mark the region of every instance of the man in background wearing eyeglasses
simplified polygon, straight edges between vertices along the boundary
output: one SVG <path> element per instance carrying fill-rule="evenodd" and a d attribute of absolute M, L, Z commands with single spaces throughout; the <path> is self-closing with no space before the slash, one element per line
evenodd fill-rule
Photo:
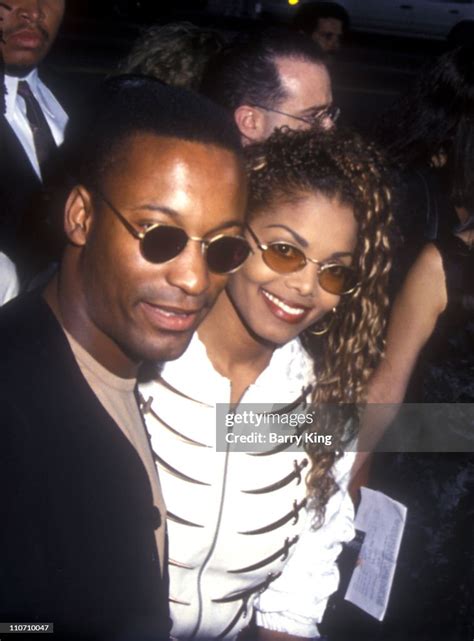
<path fill-rule="evenodd" d="M 59 271 L 43 293 L 32 292 L 5 306 L 0 313 L 0 349 L 2 428 L 0 435 L 0 508 L 2 512 L 0 535 L 0 621 L 15 624 L 55 625 L 55 640 L 157 641 L 169 637 L 164 506 L 157 474 L 135 395 L 137 367 L 143 360 L 162 361 L 180 356 L 225 283 L 227 274 L 239 268 L 250 250 L 241 235 L 246 199 L 246 186 L 238 134 L 226 114 L 210 102 L 185 90 L 167 87 L 151 79 L 125 75 L 108 81 L 88 126 L 72 127 L 66 147 L 77 181 L 65 204 L 64 224 L 67 244 Z"/>
<path fill-rule="evenodd" d="M 232 46 L 211 60 L 204 75 L 201 89 L 204 94 L 231 112 L 241 133 L 243 144 L 250 144 L 264 140 L 277 128 L 286 126 L 292 129 L 306 129 L 311 127 L 332 128 L 339 114 L 339 109 L 334 106 L 330 76 L 321 48 L 306 35 L 281 29 L 269 31 Z"/>

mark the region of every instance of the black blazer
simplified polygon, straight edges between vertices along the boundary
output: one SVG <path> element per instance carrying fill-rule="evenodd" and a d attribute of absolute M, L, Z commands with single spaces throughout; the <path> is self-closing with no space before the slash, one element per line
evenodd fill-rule
<path fill-rule="evenodd" d="M 0 247 L 10 253 L 14 252 L 16 236 L 23 217 L 26 211 L 32 207 L 41 190 L 41 182 L 33 169 L 26 153 L 3 114 L 0 117 L 0 141 L 1 145 L 0 160 L 0 195 L 1 199 L 0 218 Z"/>
<path fill-rule="evenodd" d="M 47 169 L 43 185 L 33 168 L 25 151 L 5 117 L 2 113 L 0 119 L 0 250 L 7 254 L 17 265 L 22 283 L 26 284 L 40 271 L 46 268 L 50 262 L 59 259 L 64 242 L 62 215 L 65 198 L 70 182 L 65 178 L 63 158 L 60 153 L 53 155 Z M 61 79 L 47 70 L 41 74 L 41 78 L 52 91 L 70 117 L 82 110 L 82 104 L 86 102 L 86 95 L 76 96 L 65 78 Z"/>
<path fill-rule="evenodd" d="M 137 641 L 166 638 L 169 630 L 169 614 L 167 600 L 167 577 L 161 578 L 154 533 L 161 517 L 153 502 L 148 477 L 139 456 L 97 399 L 81 373 L 62 330 L 46 303 L 34 292 L 12 302 L 0 310 L 0 607 L 0 622 L 54 622 L 56 639 L 88 639 L 112 641 Z"/>

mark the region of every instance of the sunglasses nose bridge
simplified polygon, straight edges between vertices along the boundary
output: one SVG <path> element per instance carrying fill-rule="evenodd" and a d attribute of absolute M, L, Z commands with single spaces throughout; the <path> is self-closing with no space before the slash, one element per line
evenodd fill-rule
<path fill-rule="evenodd" d="M 193 236 L 186 234 L 187 236 L 188 241 L 192 241 L 201 243 L 202 246 L 207 246 L 209 243 L 209 241 L 201 237 Z"/>
<path fill-rule="evenodd" d="M 209 241 L 198 237 L 189 237 L 189 240 L 199 243 L 200 245 L 201 252 L 202 256 L 205 256 L 209 246 Z"/>
<path fill-rule="evenodd" d="M 305 266 L 309 264 L 307 263 L 312 263 L 316 268 L 316 280 L 318 284 L 318 286 L 322 286 L 320 284 L 320 276 L 322 268 L 322 263 L 316 259 L 305 256 L 306 263 Z"/>
<path fill-rule="evenodd" d="M 186 245 L 188 246 L 190 241 L 195 243 L 199 243 L 200 249 L 201 257 L 204 262 L 206 269 L 209 269 L 207 258 L 207 251 L 212 240 L 208 240 L 201 237 L 187 235 L 187 241 Z M 185 247 L 183 250 L 184 251 Z"/>
<path fill-rule="evenodd" d="M 187 244 L 191 241 L 195 242 L 200 244 L 201 254 L 201 256 L 205 259 L 207 252 L 208 249 L 211 241 L 200 237 L 187 235 Z"/>
<path fill-rule="evenodd" d="M 312 263 L 318 266 L 318 274 L 321 266 L 321 262 L 316 259 L 309 257 L 305 255 L 305 259 L 306 263 Z"/>
<path fill-rule="evenodd" d="M 286 283 L 288 287 L 298 292 L 301 296 L 314 298 L 317 297 L 320 286 L 319 283 L 319 263 L 312 259 L 306 258 L 305 262 L 299 268 L 289 272 L 286 276 Z"/>

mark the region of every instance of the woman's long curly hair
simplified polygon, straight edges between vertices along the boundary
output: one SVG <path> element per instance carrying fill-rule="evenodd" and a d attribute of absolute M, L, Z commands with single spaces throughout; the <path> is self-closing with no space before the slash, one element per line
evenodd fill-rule
<path fill-rule="evenodd" d="M 317 433 L 332 434 L 332 449 L 322 449 L 316 445 L 306 446 L 313 465 L 307 477 L 307 483 L 319 524 L 323 521 L 326 503 L 338 488 L 332 470 L 344 447 L 355 435 L 358 408 L 365 398 L 367 382 L 381 357 L 388 304 L 387 289 L 388 274 L 391 265 L 390 238 L 392 219 L 385 167 L 378 149 L 354 133 L 342 129 L 328 132 L 279 130 L 265 142 L 249 147 L 247 153 L 250 179 L 249 216 L 251 220 L 281 202 L 291 202 L 306 194 L 318 193 L 352 207 L 358 226 L 358 235 L 353 264 L 358 273 L 359 284 L 354 292 L 341 297 L 334 319 L 325 335 L 317 338 L 306 331 L 302 337 L 303 343 L 313 357 L 317 382 L 313 397 L 317 420 Z"/>

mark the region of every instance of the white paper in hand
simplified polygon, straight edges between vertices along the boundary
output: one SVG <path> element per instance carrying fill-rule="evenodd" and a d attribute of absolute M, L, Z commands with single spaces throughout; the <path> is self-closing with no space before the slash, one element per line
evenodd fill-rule
<path fill-rule="evenodd" d="M 405 524 L 407 509 L 404 505 L 391 499 L 383 493 L 371 490 L 363 487 L 360 492 L 362 496 L 355 521 L 355 528 L 365 533 L 364 542 L 360 552 L 358 564 L 353 573 L 344 598 L 349 601 L 380 621 L 384 618 L 388 603 L 401 541 Z"/>

